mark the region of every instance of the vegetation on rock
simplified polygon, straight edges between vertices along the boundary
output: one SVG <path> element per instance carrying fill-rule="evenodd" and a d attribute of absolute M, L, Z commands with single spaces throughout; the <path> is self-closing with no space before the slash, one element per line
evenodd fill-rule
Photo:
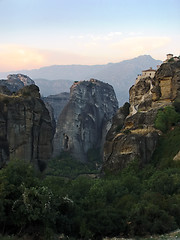
<path fill-rule="evenodd" d="M 160 109 L 158 112 L 155 122 L 155 127 L 165 133 L 168 130 L 173 126 L 177 124 L 180 120 L 180 113 L 177 112 L 174 106 L 168 106 L 163 109 Z M 179 105 L 174 105 L 177 106 Z"/>

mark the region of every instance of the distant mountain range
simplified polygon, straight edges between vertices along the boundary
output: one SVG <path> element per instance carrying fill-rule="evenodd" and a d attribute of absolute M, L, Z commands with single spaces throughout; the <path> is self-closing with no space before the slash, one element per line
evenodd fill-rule
<path fill-rule="evenodd" d="M 42 95 L 46 96 L 52 94 L 56 94 L 61 92 L 68 91 L 73 82 L 73 81 L 88 80 L 91 78 L 94 78 L 110 84 L 114 87 L 120 106 L 126 101 L 128 101 L 128 93 L 129 89 L 135 82 L 136 76 L 142 72 L 140 71 L 147 69 L 151 67 L 156 69 L 156 66 L 162 63 L 162 61 L 153 59 L 150 55 L 144 55 L 128 60 L 117 63 L 111 63 L 103 65 L 56 65 L 45 67 L 39 69 L 27 70 L 18 71 L 18 73 L 26 74 L 35 81 L 40 88 Z M 17 73 L 17 71 L 11 71 L 13 72 L 0 73 L 0 78 L 5 78 L 8 74 L 13 73 Z"/>
<path fill-rule="evenodd" d="M 51 95 L 54 95 L 65 92 L 69 92 L 71 87 L 73 83 L 73 80 L 67 80 L 63 79 L 55 80 L 49 80 L 42 78 L 38 79 L 34 79 L 36 85 L 39 86 L 41 95 L 44 97 Z"/>

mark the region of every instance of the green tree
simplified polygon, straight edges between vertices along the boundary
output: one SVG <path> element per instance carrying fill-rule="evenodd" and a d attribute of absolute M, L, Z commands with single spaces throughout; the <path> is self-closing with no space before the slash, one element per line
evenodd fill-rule
<path fill-rule="evenodd" d="M 172 106 L 168 106 L 163 109 L 160 109 L 157 114 L 157 116 L 155 122 L 155 127 L 160 130 L 164 133 L 168 131 L 166 130 L 169 130 L 171 126 L 176 124 L 179 120 L 180 122 L 180 114 L 177 112 L 176 112 L 174 107 Z"/>

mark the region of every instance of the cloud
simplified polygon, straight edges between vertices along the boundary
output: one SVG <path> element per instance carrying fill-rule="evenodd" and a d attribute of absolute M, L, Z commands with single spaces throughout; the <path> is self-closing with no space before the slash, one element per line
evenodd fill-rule
<path fill-rule="evenodd" d="M 166 49 L 167 45 L 170 45 L 171 41 L 171 39 L 167 37 L 157 37 L 151 36 L 147 37 L 143 36 L 135 37 L 136 36 L 130 37 L 125 37 L 120 35 L 122 34 L 118 33 L 117 32 L 118 38 L 118 39 L 114 38 L 110 41 L 100 41 L 100 38 L 94 38 L 96 39 L 91 38 L 87 41 L 81 42 L 78 47 L 79 47 L 79 51 L 85 52 L 87 56 L 89 56 L 94 57 L 96 62 L 97 58 L 98 58 L 98 63 L 117 62 L 121 61 L 122 60 L 128 59 L 136 57 L 140 55 L 149 54 L 153 56 L 159 51 L 163 52 L 162 57 L 163 57 L 165 53 L 164 54 L 163 49 Z M 114 32 L 109 34 L 110 37 L 116 35 L 116 33 Z M 159 57 L 157 56 L 159 60 L 160 58 Z M 106 37 L 108 36 L 107 34 Z"/>
<path fill-rule="evenodd" d="M 17 45 L 9 44 L 11 45 L 4 44 L 0 44 L 0 71 L 8 71 L 19 70 L 37 68 L 44 66 L 51 65 L 60 64 L 64 65 L 69 64 L 93 64 L 94 57 L 88 57 L 85 55 L 80 54 L 66 51 L 58 50 L 50 50 L 40 49 L 30 48 L 26 46 Z"/>
<path fill-rule="evenodd" d="M 72 41 L 61 43 L 63 50 L 61 48 L 52 50 L 53 49 L 47 49 L 33 48 L 26 46 L 16 44 L 0 44 L 0 71 L 6 71 L 39 68 L 43 66 L 53 65 L 57 64 L 61 65 L 78 64 L 86 64 L 90 65 L 95 64 L 104 64 L 110 62 L 118 62 L 122 60 L 128 59 L 139 56 L 139 55 L 148 54 L 159 59 L 163 59 L 167 52 L 172 52 L 176 54 L 177 50 L 176 42 L 174 45 L 171 39 L 167 37 L 152 37 L 154 36 L 145 37 L 141 36 L 137 37 L 129 37 L 123 38 L 121 32 L 111 32 L 105 35 L 79 35 L 79 39 L 76 38 Z M 106 37 L 110 37 L 108 41 L 105 41 Z M 114 40 L 110 40 L 111 37 Z"/>
<path fill-rule="evenodd" d="M 108 35 L 109 37 L 120 36 L 122 35 L 122 32 L 110 32 Z"/>
<path fill-rule="evenodd" d="M 127 34 L 130 36 L 139 36 L 143 34 L 143 33 L 139 31 L 140 32 L 136 32 L 132 31 Z"/>
<path fill-rule="evenodd" d="M 111 44 L 110 47 L 113 50 L 111 51 L 116 51 L 120 54 L 123 55 L 128 54 L 126 55 L 130 57 L 132 56 L 136 56 L 144 54 L 149 54 L 153 51 L 166 46 L 167 45 L 171 42 L 171 39 L 168 37 L 145 37 L 141 36 L 143 37 L 133 37 L 125 38 L 122 40 Z"/>
<path fill-rule="evenodd" d="M 123 34 L 121 33 L 123 32 L 119 32 L 118 31 L 114 32 L 110 32 L 106 34 L 90 34 L 80 35 L 74 36 L 76 35 L 70 36 L 70 39 L 74 39 L 78 40 L 82 39 L 83 40 L 94 41 L 92 42 L 99 41 L 107 41 L 111 40 L 116 39 Z"/>
<path fill-rule="evenodd" d="M 29 66 L 33 67 L 40 66 L 44 64 L 44 57 L 42 53 L 41 55 L 41 52 L 35 49 L 24 47 L 19 45 L 7 44 L 1 44 L 0 47 L 0 70 L 2 71 L 19 69 L 28 68 Z"/>

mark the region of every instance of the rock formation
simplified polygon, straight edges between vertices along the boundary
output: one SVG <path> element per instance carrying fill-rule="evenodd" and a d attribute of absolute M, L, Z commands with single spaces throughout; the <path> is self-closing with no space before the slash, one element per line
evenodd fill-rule
<path fill-rule="evenodd" d="M 130 88 L 129 94 L 130 110 L 129 114 L 122 123 L 121 111 L 121 107 L 114 118 L 112 126 L 107 135 L 104 147 L 104 161 L 103 168 L 104 170 L 117 171 L 122 169 L 128 165 L 128 163 L 135 159 L 139 159 L 142 165 L 147 164 L 150 160 L 155 149 L 160 131 L 154 128 L 154 124 L 158 109 L 159 109 L 167 105 L 171 105 L 174 100 L 180 100 L 180 61 L 175 62 L 170 62 L 162 64 L 156 73 L 154 78 L 144 78 L 139 80 L 135 85 Z"/>
<path fill-rule="evenodd" d="M 130 110 L 130 114 L 134 114 L 138 111 L 146 111 L 149 109 L 154 108 L 158 106 L 167 105 L 168 103 L 178 99 L 180 99 L 180 61 L 176 61 L 178 62 L 170 62 L 162 64 L 160 68 L 157 71 L 155 75 L 154 79 L 148 78 L 143 78 L 130 88 L 129 93 Z"/>
<path fill-rule="evenodd" d="M 180 161 L 180 150 L 175 157 L 172 159 L 175 161 Z"/>
<path fill-rule="evenodd" d="M 56 129 L 56 122 L 54 116 L 54 110 L 52 106 L 47 102 L 44 102 L 46 107 L 49 112 L 50 118 L 51 118 L 51 122 L 53 130 L 53 136 L 54 136 Z"/>
<path fill-rule="evenodd" d="M 46 108 L 44 102 L 40 99 L 39 88 L 35 85 L 29 85 L 19 90 L 16 94 L 10 95 L 6 95 L 7 88 L 4 86 L 4 91 L 0 93 L 0 167 L 7 163 L 10 159 L 22 159 L 33 163 L 37 167 L 41 170 L 43 170 L 45 166 L 47 161 L 50 157 L 52 152 L 52 139 L 53 137 L 51 121 L 48 110 Z"/>
<path fill-rule="evenodd" d="M 7 76 L 7 80 L 0 80 L 0 86 L 6 86 L 9 90 L 11 92 L 17 92 L 17 91 L 25 86 L 26 86 L 30 85 L 35 84 L 33 80 L 27 76 L 22 74 L 11 74 Z"/>
<path fill-rule="evenodd" d="M 152 83 L 152 79 L 149 77 L 148 78 L 144 78 L 140 79 L 137 83 L 130 88 L 129 93 L 130 112 L 130 114 L 134 114 L 138 112 L 139 111 L 145 111 L 151 108 L 152 102 L 152 95 L 151 91 L 153 87 Z"/>
<path fill-rule="evenodd" d="M 116 112 L 118 107 L 118 103 L 113 89 L 110 85 L 99 81 L 94 79 L 89 80 L 91 81 L 86 81 L 74 82 L 70 90 L 70 99 L 69 101 L 61 113 L 57 124 L 56 133 L 54 139 L 54 156 L 58 155 L 63 151 L 68 151 L 78 160 L 85 162 L 87 161 L 87 154 L 89 150 L 96 149 L 101 149 L 105 139 L 105 136 L 110 126 L 110 121 L 113 116 Z"/>
<path fill-rule="evenodd" d="M 170 62 L 162 64 L 160 68 L 157 70 L 154 81 L 154 86 L 152 90 L 152 99 L 155 104 L 161 102 L 171 102 L 178 99 L 179 101 L 180 97 L 180 60 L 176 62 Z"/>
<path fill-rule="evenodd" d="M 48 103 L 47 107 L 49 108 L 48 104 L 49 106 L 50 104 L 53 109 L 55 121 L 57 122 L 58 119 L 60 114 L 64 107 L 67 103 L 69 100 L 70 94 L 66 92 L 63 92 L 55 95 L 51 95 L 47 97 L 43 97 L 42 100 L 46 103 Z"/>
<path fill-rule="evenodd" d="M 124 127 L 119 131 L 117 131 L 113 138 L 108 138 L 109 134 L 108 132 L 106 140 L 104 147 L 104 164 L 103 168 L 113 171 L 121 170 L 128 165 L 128 163 L 135 159 L 140 159 L 142 165 L 147 164 L 150 160 L 153 153 L 155 149 L 158 138 L 158 131 L 154 127 L 154 123 L 157 112 L 158 111 L 153 109 L 146 112 L 138 112 L 135 114 L 126 118 L 124 123 Z"/>

